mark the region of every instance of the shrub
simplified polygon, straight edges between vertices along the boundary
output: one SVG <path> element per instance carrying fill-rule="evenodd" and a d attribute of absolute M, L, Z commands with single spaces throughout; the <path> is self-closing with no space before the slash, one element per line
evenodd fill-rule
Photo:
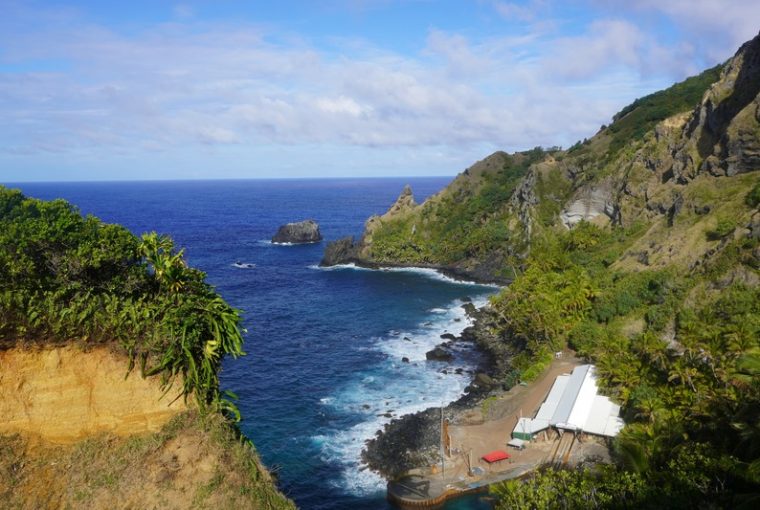
<path fill-rule="evenodd" d="M 736 228 L 737 224 L 735 219 L 725 218 L 720 218 L 717 223 L 714 229 L 707 231 L 706 235 L 708 240 L 714 241 L 719 240 L 724 238 L 733 232 Z"/>
<path fill-rule="evenodd" d="M 749 193 L 745 196 L 745 203 L 751 207 L 758 207 L 760 204 L 760 182 L 757 182 Z"/>

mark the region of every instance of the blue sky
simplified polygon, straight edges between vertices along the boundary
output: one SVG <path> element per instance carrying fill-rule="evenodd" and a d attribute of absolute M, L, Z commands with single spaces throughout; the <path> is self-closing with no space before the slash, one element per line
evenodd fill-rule
<path fill-rule="evenodd" d="M 0 182 L 88 180 L 452 175 L 494 151 L 556 145 L 567 146 L 593 133 L 625 104 L 725 60 L 760 30 L 760 3 L 755 0 L 595 0 L 572 2 L 537 0 L 511 2 L 500 0 L 444 1 L 422 0 L 205 1 L 57 2 L 0 0 Z"/>

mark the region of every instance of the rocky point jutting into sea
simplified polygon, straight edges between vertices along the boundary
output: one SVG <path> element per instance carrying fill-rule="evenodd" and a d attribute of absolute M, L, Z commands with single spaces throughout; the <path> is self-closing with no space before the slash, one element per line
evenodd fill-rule
<path fill-rule="evenodd" d="M 567 149 L 539 149 L 511 154 L 497 152 L 465 170 L 441 192 L 418 205 L 407 186 L 386 214 L 368 219 L 361 239 L 344 238 L 327 245 L 323 265 L 352 263 L 363 267 L 405 266 L 434 268 L 477 281 L 512 282 L 477 315 L 476 324 L 455 342 L 474 340 L 490 360 L 467 394 L 443 412 L 453 422 L 489 418 L 490 397 L 498 399 L 519 380 L 533 380 L 553 364 L 552 353 L 566 351 L 596 364 L 603 389 L 621 403 L 628 425 L 615 441 L 620 455 L 608 476 L 633 471 L 637 486 L 625 496 L 645 506 L 667 496 L 680 505 L 712 497 L 729 506 L 760 481 L 746 469 L 757 464 L 757 454 L 735 447 L 747 438 L 732 418 L 745 423 L 760 409 L 756 381 L 747 394 L 759 329 L 760 233 L 760 36 L 744 44 L 727 63 L 630 104 L 592 137 Z M 440 461 L 440 410 L 433 408 L 392 421 L 368 444 L 362 456 L 370 468 L 392 479 L 414 468 L 426 473 Z M 693 466 L 682 478 L 676 478 L 669 467 L 674 457 Z M 708 459 L 723 455 L 732 456 L 734 468 L 716 467 Z M 713 472 L 715 483 L 694 487 L 692 478 Z M 732 440 L 717 438 L 711 431 L 719 428 L 731 434 Z M 657 446 L 643 437 L 658 437 Z M 743 338 L 741 343 L 716 339 Z"/>

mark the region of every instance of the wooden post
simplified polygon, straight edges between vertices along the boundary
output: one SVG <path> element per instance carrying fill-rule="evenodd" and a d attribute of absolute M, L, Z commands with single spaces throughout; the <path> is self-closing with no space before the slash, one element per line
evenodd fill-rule
<path fill-rule="evenodd" d="M 442 472 L 442 479 L 445 478 L 445 470 L 444 447 L 444 438 L 443 436 L 444 432 L 443 428 L 444 424 L 443 411 L 443 404 L 442 402 L 440 408 L 441 412 L 440 419 L 440 429 L 441 433 L 440 452 Z"/>

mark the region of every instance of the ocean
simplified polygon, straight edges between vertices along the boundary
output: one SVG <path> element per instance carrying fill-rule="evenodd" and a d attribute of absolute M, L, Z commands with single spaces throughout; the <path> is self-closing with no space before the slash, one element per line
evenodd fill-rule
<path fill-rule="evenodd" d="M 222 388 L 237 393 L 243 418 L 241 428 L 254 442 L 266 465 L 275 473 L 281 489 L 303 509 L 387 509 L 384 480 L 361 466 L 360 453 L 365 441 L 393 417 L 457 400 L 467 385 L 480 355 L 467 345 L 459 346 L 455 360 L 449 363 L 426 361 L 425 353 L 439 343 L 444 332 L 458 334 L 468 323 L 461 305 L 469 299 L 480 305 L 495 291 L 493 287 L 456 282 L 433 271 L 420 269 L 373 271 L 348 266 L 325 269 L 317 267 L 326 243 L 292 246 L 273 245 L 269 241 L 281 224 L 311 218 L 317 220 L 326 241 L 361 233 L 367 217 L 385 212 L 407 183 L 411 185 L 418 202 L 443 188 L 451 178 L 428 178 L 62 183 L 10 184 L 28 195 L 42 199 L 65 198 L 86 214 L 93 214 L 106 222 L 122 224 L 136 234 L 152 231 L 169 234 L 178 246 L 185 247 L 188 263 L 207 272 L 208 279 L 231 305 L 243 310 L 247 357 L 225 360 L 221 376 Z M 450 508 L 484 508 L 477 497 L 451 504 Z M 248 268 L 234 267 L 235 262 L 256 265 Z"/>

